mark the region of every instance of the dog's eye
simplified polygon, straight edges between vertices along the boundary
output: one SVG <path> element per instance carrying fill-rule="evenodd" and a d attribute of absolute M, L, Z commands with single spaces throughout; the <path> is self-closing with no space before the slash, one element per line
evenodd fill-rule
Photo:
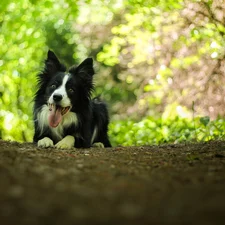
<path fill-rule="evenodd" d="M 55 83 L 54 85 L 53 83 L 51 86 L 52 89 L 55 89 L 56 87 Z"/>
<path fill-rule="evenodd" d="M 67 91 L 69 91 L 69 93 L 73 93 L 75 91 L 71 88 Z"/>

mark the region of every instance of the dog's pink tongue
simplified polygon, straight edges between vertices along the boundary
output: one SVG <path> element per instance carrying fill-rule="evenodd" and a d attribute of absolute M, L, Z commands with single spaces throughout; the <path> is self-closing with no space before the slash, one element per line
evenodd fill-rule
<path fill-rule="evenodd" d="M 49 120 L 49 125 L 54 128 L 58 126 L 62 119 L 61 110 L 61 108 L 59 108 L 55 110 L 54 108 L 51 112 L 50 110 L 50 112 L 48 120 Z"/>

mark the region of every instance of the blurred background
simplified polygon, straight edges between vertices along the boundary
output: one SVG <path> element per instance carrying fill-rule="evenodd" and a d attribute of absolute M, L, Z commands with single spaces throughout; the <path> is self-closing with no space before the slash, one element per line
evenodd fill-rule
<path fill-rule="evenodd" d="M 93 57 L 95 64 L 95 76 L 96 90 L 92 96 L 100 95 L 107 101 L 111 118 L 109 133 L 113 145 L 142 145 L 168 143 L 176 143 L 186 141 L 205 141 L 213 139 L 224 139 L 225 121 L 224 122 L 225 108 L 225 0 L 219 0 L 118 0 L 57 0 L 2 0 L 0 6 L 0 139 L 22 141 L 32 141 L 33 131 L 32 110 L 33 104 L 32 100 L 36 89 L 36 74 L 43 69 L 43 65 L 48 49 L 53 50 L 62 62 L 69 66 L 79 63 L 87 57 Z"/>

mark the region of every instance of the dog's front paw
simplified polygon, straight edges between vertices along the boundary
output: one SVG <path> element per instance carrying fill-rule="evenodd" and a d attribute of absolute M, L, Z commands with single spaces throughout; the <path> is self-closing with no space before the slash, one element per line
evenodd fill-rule
<path fill-rule="evenodd" d="M 69 149 L 74 147 L 75 139 L 73 136 L 67 135 L 69 136 L 67 136 L 60 141 L 55 145 L 56 148 L 61 149 Z"/>
<path fill-rule="evenodd" d="M 92 147 L 104 148 L 104 144 L 100 142 L 95 142 L 97 143 L 93 143 Z"/>
<path fill-rule="evenodd" d="M 48 148 L 49 147 L 53 147 L 54 146 L 53 142 L 50 138 L 46 137 L 38 141 L 38 147 Z"/>

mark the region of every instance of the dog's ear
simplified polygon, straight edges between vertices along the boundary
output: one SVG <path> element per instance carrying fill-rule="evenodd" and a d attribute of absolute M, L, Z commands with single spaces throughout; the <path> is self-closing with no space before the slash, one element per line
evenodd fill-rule
<path fill-rule="evenodd" d="M 93 81 L 94 70 L 93 67 L 93 60 L 92 58 L 88 58 L 84 60 L 78 67 L 74 66 L 69 69 L 69 73 L 73 74 L 74 77 L 80 81 L 79 83 L 79 87 L 83 96 L 88 97 L 86 98 L 91 99 L 91 93 L 93 89 L 94 86 Z"/>
<path fill-rule="evenodd" d="M 65 66 L 61 64 L 57 57 L 54 53 L 53 51 L 49 50 L 47 55 L 47 59 L 45 61 L 45 72 L 51 75 L 55 74 L 58 70 L 59 71 L 65 72 L 66 70 Z"/>
<path fill-rule="evenodd" d="M 93 60 L 92 58 L 88 58 L 84 60 L 76 69 L 76 73 L 81 77 L 85 77 L 90 76 L 92 77 L 94 74 L 93 64 Z"/>
<path fill-rule="evenodd" d="M 58 58 L 57 57 L 53 51 L 49 50 L 48 51 L 47 56 L 47 60 L 52 61 L 59 62 Z"/>

